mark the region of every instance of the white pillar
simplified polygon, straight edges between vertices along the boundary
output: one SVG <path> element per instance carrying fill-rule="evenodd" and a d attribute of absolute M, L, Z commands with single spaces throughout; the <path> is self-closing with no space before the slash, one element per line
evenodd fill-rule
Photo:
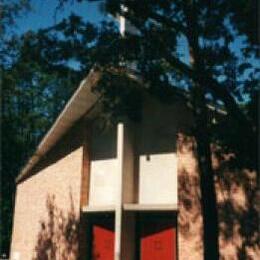
<path fill-rule="evenodd" d="M 126 21 L 125 17 L 121 16 L 120 15 L 119 20 L 120 28 L 119 26 L 121 36 L 123 36 L 124 38 L 125 34 L 126 26 Z"/>
<path fill-rule="evenodd" d="M 121 260 L 121 242 L 122 222 L 122 201 L 123 171 L 123 162 L 124 142 L 124 125 L 123 123 L 119 123 L 117 127 L 117 157 L 118 165 L 117 170 L 118 168 L 117 191 L 116 201 L 115 214 L 115 260 Z"/>

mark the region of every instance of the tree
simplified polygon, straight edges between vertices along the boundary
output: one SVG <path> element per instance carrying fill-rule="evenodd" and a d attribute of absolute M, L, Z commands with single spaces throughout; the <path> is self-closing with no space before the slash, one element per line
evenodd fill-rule
<path fill-rule="evenodd" d="M 192 0 L 161 1 L 157 0 L 138 1 L 132 0 L 107 0 L 102 3 L 103 10 L 115 16 L 121 15 L 127 18 L 136 29 L 136 34 L 126 34 L 124 38 L 117 36 L 114 40 L 114 45 L 110 50 L 105 57 L 97 57 L 97 64 L 111 74 L 111 68 L 119 68 L 126 67 L 132 63 L 136 63 L 136 73 L 140 74 L 146 87 L 158 96 L 163 96 L 166 89 L 179 88 L 184 88 L 189 90 L 195 118 L 194 134 L 196 138 L 201 184 L 204 231 L 204 259 L 219 259 L 218 238 L 218 225 L 216 203 L 216 197 L 214 185 L 214 175 L 212 169 L 210 144 L 213 139 L 211 123 L 208 114 L 207 103 L 213 101 L 217 105 L 224 107 L 228 114 L 226 121 L 235 128 L 239 135 L 243 135 L 243 142 L 232 142 L 233 138 L 225 138 L 226 133 L 218 133 L 217 138 L 226 144 L 228 148 L 247 158 L 246 162 L 252 167 L 256 168 L 256 149 L 252 149 L 252 154 L 247 150 L 248 146 L 255 147 L 256 143 L 256 122 L 241 107 L 240 103 L 247 103 L 246 96 L 250 97 L 251 93 L 255 93 L 257 89 L 257 78 L 259 74 L 255 65 L 255 58 L 257 54 L 257 45 L 256 1 L 230 1 L 220 0 L 216 1 Z M 178 56 L 178 45 L 181 41 L 185 43 L 190 56 L 190 62 Z M 235 78 L 231 71 L 239 71 L 239 76 Z M 239 39 L 244 42 L 234 49 L 233 44 L 237 46 Z M 102 86 L 107 89 L 108 82 Z M 110 80 L 113 84 L 117 81 Z M 60 0 L 64 3 L 68 1 Z"/>
<path fill-rule="evenodd" d="M 2 249 L 4 248 L 8 248 L 8 231 L 11 227 L 11 220 L 12 218 L 10 213 L 12 206 L 12 187 L 14 186 L 11 181 L 10 183 L 11 175 L 8 179 L 8 174 L 13 174 L 13 159 L 15 158 L 15 154 L 20 152 L 20 143 L 13 139 L 9 139 L 14 128 L 7 128 L 10 126 L 7 121 L 11 121 L 13 118 L 10 116 L 9 120 L 5 120 L 6 110 L 5 105 L 9 104 L 9 101 L 5 94 L 9 95 L 11 93 L 5 93 L 3 85 L 5 81 L 8 81 L 9 75 L 4 73 L 4 67 L 7 66 L 9 53 L 11 57 L 13 53 L 14 42 L 7 43 L 12 35 L 12 27 L 15 26 L 15 19 L 28 11 L 30 7 L 28 0 L 18 0 L 16 1 L 2 1 L 0 4 L 0 16 L 1 20 L 0 31 L 0 72 L 1 100 L 0 98 L 1 106 L 1 134 L 0 138 L 1 144 L 0 143 L 1 152 L 0 154 L 1 184 L 5 183 L 1 187 L 1 194 L 0 203 L 1 207 L 0 216 L 1 221 L 0 226 L 0 234 L 1 232 L 0 241 L 0 253 L 8 252 Z M 10 152 L 9 162 L 10 164 L 10 172 L 6 172 L 6 176 L 4 173 L 6 169 L 6 157 L 5 148 L 7 147 L 6 142 L 7 139 L 10 140 L 9 146 Z M 5 131 L 5 129 L 11 130 L 9 132 Z M 12 89 L 11 85 L 9 90 L 13 90 Z M 7 104 L 3 105 L 6 100 Z M 13 150 L 16 146 L 17 150 Z M 8 114 L 10 111 L 8 109 Z"/>

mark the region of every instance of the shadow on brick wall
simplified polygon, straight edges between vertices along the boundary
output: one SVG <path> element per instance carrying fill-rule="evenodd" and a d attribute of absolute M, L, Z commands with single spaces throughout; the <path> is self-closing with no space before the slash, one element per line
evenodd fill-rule
<path fill-rule="evenodd" d="M 238 260 L 242 259 L 255 260 L 260 259 L 259 220 L 258 216 L 260 199 L 257 190 L 257 172 L 251 170 L 239 168 L 235 156 L 223 154 L 220 148 L 214 147 L 212 159 L 215 173 L 215 182 L 218 204 L 217 204 L 219 216 L 219 243 L 221 260 Z M 200 182 L 195 150 L 195 143 L 193 137 L 185 137 L 181 135 L 178 140 L 178 187 L 179 209 L 178 222 L 179 244 L 179 257 L 186 260 L 197 259 L 203 259 L 203 224 L 201 212 L 200 194 Z"/>
<path fill-rule="evenodd" d="M 56 203 L 54 195 L 48 195 L 46 202 L 46 210 L 48 214 L 46 219 L 40 221 L 40 229 L 38 234 L 37 241 L 35 248 L 35 252 L 33 260 L 53 260 L 57 259 L 62 260 L 77 259 L 78 249 L 78 238 L 79 220 L 77 216 L 75 211 L 72 196 L 70 193 L 70 207 L 69 211 L 65 212 L 59 208 Z"/>
<path fill-rule="evenodd" d="M 257 192 L 257 175 L 256 171 L 235 167 L 239 164 L 234 156 L 220 155 L 221 154 L 218 149 L 216 152 L 215 150 L 213 161 L 215 161 L 216 183 L 216 187 L 217 193 L 219 214 L 220 248 L 222 259 L 244 259 L 253 260 L 260 259 L 259 220 L 259 205 L 260 201 Z"/>

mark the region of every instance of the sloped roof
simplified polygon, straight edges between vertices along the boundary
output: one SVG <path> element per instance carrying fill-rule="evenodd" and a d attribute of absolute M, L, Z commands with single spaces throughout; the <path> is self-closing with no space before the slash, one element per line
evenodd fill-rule
<path fill-rule="evenodd" d="M 91 92 L 92 87 L 95 86 L 101 77 L 101 73 L 96 71 L 92 69 L 84 80 L 82 80 L 78 88 L 68 102 L 50 129 L 44 137 L 36 149 L 34 153 L 22 170 L 16 179 L 16 183 L 18 183 L 28 176 L 30 171 L 39 161 L 60 139 L 68 130 L 73 124 L 90 110 L 99 98 L 99 94 Z"/>

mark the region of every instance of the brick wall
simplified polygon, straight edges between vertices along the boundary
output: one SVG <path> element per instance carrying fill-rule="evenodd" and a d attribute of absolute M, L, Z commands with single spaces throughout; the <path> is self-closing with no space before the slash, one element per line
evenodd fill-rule
<path fill-rule="evenodd" d="M 212 160 L 216 178 L 215 185 L 217 196 L 217 203 L 219 218 L 219 243 L 221 260 L 232 260 L 245 259 L 256 260 L 260 259 L 259 231 L 259 211 L 259 197 L 257 200 L 257 175 L 256 171 L 238 167 L 234 155 L 224 154 L 219 147 L 212 147 Z M 178 201 L 179 205 L 178 224 L 178 245 L 179 259 L 192 260 L 203 260 L 203 232 L 200 196 L 199 176 L 195 148 L 195 142 L 193 138 L 180 134 L 178 140 L 177 155 L 178 153 Z"/>
<path fill-rule="evenodd" d="M 15 210 L 11 250 L 11 259 L 17 260 L 20 259 L 76 259 L 78 252 L 78 231 L 80 208 L 80 190 L 83 152 L 82 143 L 82 124 L 78 124 L 69 131 L 69 132 L 47 155 L 31 172 L 32 176 L 17 185 Z"/>

